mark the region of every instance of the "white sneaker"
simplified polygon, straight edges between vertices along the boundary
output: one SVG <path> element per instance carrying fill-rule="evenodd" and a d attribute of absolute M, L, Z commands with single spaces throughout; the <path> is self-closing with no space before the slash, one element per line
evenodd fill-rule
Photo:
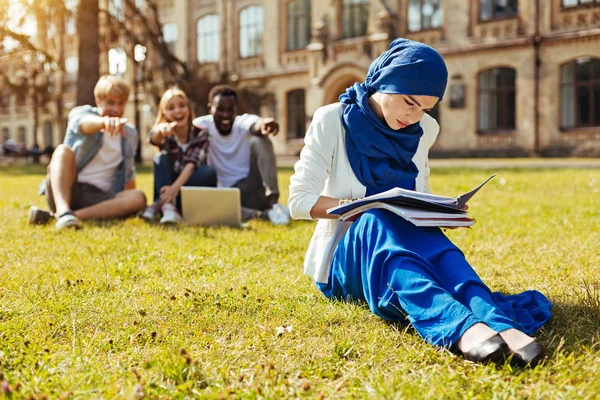
<path fill-rule="evenodd" d="M 77 217 L 70 212 L 67 212 L 58 217 L 55 226 L 56 230 L 70 229 L 74 229 L 76 230 L 81 228 L 80 223 Z"/>
<path fill-rule="evenodd" d="M 269 221 L 275 225 L 289 225 L 291 219 L 289 209 L 285 206 L 279 203 L 275 203 L 270 210 L 268 210 L 267 214 Z"/>
<path fill-rule="evenodd" d="M 149 222 L 151 222 L 155 220 L 157 215 L 157 211 L 159 211 L 152 205 L 146 207 L 141 215 L 141 218 Z"/>
<path fill-rule="evenodd" d="M 174 205 L 170 204 L 164 204 L 162 207 L 162 211 L 163 215 L 159 222 L 162 224 L 176 224 L 180 222 L 182 218 L 177 210 Z"/>

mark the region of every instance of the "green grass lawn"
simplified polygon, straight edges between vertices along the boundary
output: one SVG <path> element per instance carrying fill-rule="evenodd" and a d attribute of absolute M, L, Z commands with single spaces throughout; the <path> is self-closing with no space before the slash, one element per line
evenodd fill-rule
<path fill-rule="evenodd" d="M 470 203 L 471 213 L 479 221 L 474 228 L 448 232 L 492 289 L 512 293 L 534 288 L 546 293 L 553 304 L 554 317 L 538 335 L 550 354 L 546 362 L 532 371 L 473 364 L 449 352 L 426 345 L 409 326 L 385 323 L 362 305 L 327 301 L 303 273 L 303 257 L 314 226 L 312 222 L 296 221 L 290 227 L 273 226 L 263 221 L 252 221 L 247 229 L 189 227 L 171 228 L 147 224 L 138 218 L 108 222 L 86 223 L 81 231 L 56 232 L 53 226 L 28 226 L 26 217 L 29 206 L 46 204 L 35 188 L 44 175 L 43 166 L 0 166 L 0 377 L 3 393 L 14 398 L 258 398 L 538 398 L 561 399 L 600 398 L 600 170 L 502 170 Z M 436 194 L 456 195 L 474 187 L 493 171 L 480 170 L 434 169 L 431 184 Z M 151 196 L 152 172 L 144 168 L 138 174 L 138 186 Z M 280 170 L 284 200 L 292 170 Z"/>

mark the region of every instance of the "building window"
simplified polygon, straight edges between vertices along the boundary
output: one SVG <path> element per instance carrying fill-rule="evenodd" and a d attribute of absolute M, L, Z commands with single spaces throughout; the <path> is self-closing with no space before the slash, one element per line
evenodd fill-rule
<path fill-rule="evenodd" d="M 219 60 L 220 43 L 219 38 L 219 19 L 217 15 L 211 14 L 213 15 L 207 15 L 201 18 L 197 22 L 197 59 L 199 63 L 215 62 Z"/>
<path fill-rule="evenodd" d="M 343 0 L 342 7 L 342 32 L 343 38 L 348 38 L 364 36 L 367 34 L 369 4 L 368 0 Z"/>
<path fill-rule="evenodd" d="M 239 43 L 240 49 L 240 55 L 242 58 L 260 55 L 262 54 L 263 21 L 264 21 L 262 6 L 251 6 L 243 9 L 240 13 Z"/>
<path fill-rule="evenodd" d="M 305 89 L 299 89 L 289 92 L 287 95 L 287 140 L 300 139 L 304 138 L 306 130 L 305 95 Z"/>
<path fill-rule="evenodd" d="M 22 126 L 18 128 L 18 142 L 19 144 L 23 144 L 26 146 L 27 146 L 26 135 L 26 128 Z"/>
<path fill-rule="evenodd" d="M 561 69 L 561 127 L 566 129 L 583 127 L 600 126 L 600 58 L 580 57 L 579 58 L 562 66 Z"/>
<path fill-rule="evenodd" d="M 162 29 L 163 31 L 163 40 L 171 54 L 175 54 L 175 47 L 178 37 L 177 24 L 173 23 L 168 23 L 163 25 Z"/>
<path fill-rule="evenodd" d="M 123 0 L 109 0 L 109 12 L 111 16 L 122 22 L 124 21 L 125 13 L 124 14 L 124 9 Z"/>
<path fill-rule="evenodd" d="M 66 92 L 73 91 L 76 86 L 78 70 L 78 56 L 70 56 L 65 58 L 66 83 L 65 90 Z"/>
<path fill-rule="evenodd" d="M 410 0 L 408 10 L 408 27 L 409 31 L 414 32 L 431 29 L 436 29 L 441 27 L 443 22 L 443 9 L 441 0 Z"/>
<path fill-rule="evenodd" d="M 53 131 L 52 122 L 50 121 L 45 121 L 44 124 L 44 146 L 47 147 L 52 147 L 53 145 Z"/>
<path fill-rule="evenodd" d="M 515 129 L 515 70 L 511 68 L 494 68 L 481 72 L 478 76 L 478 132 L 488 132 L 502 130 L 511 130 Z"/>
<path fill-rule="evenodd" d="M 16 94 L 16 99 L 15 103 L 17 112 L 24 112 L 27 106 L 27 92 L 25 91 L 18 91 Z"/>
<path fill-rule="evenodd" d="M 123 78 L 124 75 L 127 69 L 127 56 L 124 49 L 120 48 L 113 48 L 109 50 L 109 73 L 118 77 Z"/>
<path fill-rule="evenodd" d="M 0 99 L 0 112 L 4 112 L 5 113 L 9 111 L 10 107 L 11 90 L 7 87 L 4 87 L 1 92 Z"/>
<path fill-rule="evenodd" d="M 287 42 L 287 50 L 295 50 L 305 48 L 310 43 L 311 29 L 311 4 L 310 0 L 293 0 L 288 3 L 287 10 L 288 23 Z"/>
<path fill-rule="evenodd" d="M 5 142 L 10 139 L 10 129 L 8 127 L 4 127 L 2 130 L 3 142 Z"/>
<path fill-rule="evenodd" d="M 76 32 L 76 21 L 74 17 L 70 16 L 66 18 L 65 27 L 65 33 L 68 35 L 74 35 Z"/>
<path fill-rule="evenodd" d="M 600 0 L 562 0 L 562 4 L 564 8 L 578 7 L 581 6 L 589 6 L 600 5 Z"/>
<path fill-rule="evenodd" d="M 513 17 L 518 14 L 518 0 L 480 0 L 480 19 L 483 21 Z"/>

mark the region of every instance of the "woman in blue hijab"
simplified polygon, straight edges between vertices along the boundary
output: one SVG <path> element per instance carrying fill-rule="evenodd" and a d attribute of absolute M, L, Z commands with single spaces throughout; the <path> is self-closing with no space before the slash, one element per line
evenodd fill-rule
<path fill-rule="evenodd" d="M 428 151 L 440 131 L 437 122 L 426 113 L 443 99 L 448 73 L 442 57 L 432 48 L 423 44 L 400 38 L 393 41 L 388 50 L 372 63 L 364 82 L 348 88 L 338 103 L 318 108 L 305 137 L 305 144 L 291 180 L 289 204 L 293 219 L 319 220 L 305 257 L 305 273 L 312 277 L 323 294 L 330 298 L 364 301 L 376 315 L 391 321 L 408 320 L 427 342 L 460 351 L 466 359 L 479 362 L 499 362 L 508 358 L 518 365 L 533 366 L 543 359 L 544 347 L 531 336 L 550 318 L 550 304 L 544 295 L 534 290 L 511 296 L 492 293 L 471 267 L 460 250 L 437 228 L 416 227 L 397 215 L 380 209 L 366 212 L 354 223 L 340 221 L 325 211 L 347 200 L 378 193 L 396 187 L 429 193 Z"/>

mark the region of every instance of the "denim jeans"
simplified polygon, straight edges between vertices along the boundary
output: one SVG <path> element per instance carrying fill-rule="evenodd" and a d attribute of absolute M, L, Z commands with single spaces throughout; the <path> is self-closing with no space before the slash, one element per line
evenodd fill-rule
<path fill-rule="evenodd" d="M 155 155 L 153 168 L 154 172 L 154 201 L 156 202 L 160 197 L 160 191 L 162 187 L 172 185 L 178 176 L 173 170 L 173 165 L 170 161 L 168 155 L 164 154 Z M 199 186 L 216 187 L 217 183 L 217 177 L 215 169 L 210 166 L 204 166 L 202 167 L 196 168 L 184 186 Z M 181 212 L 181 197 L 179 194 L 176 200 L 176 208 Z"/>

